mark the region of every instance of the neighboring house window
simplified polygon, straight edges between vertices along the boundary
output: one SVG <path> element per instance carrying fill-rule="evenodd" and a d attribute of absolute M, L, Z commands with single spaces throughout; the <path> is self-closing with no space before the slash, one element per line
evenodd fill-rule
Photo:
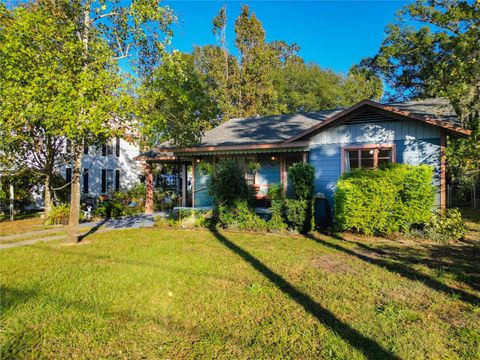
<path fill-rule="evenodd" d="M 110 141 L 107 143 L 102 145 L 102 156 L 109 156 L 113 155 L 113 147 L 111 141 Z"/>
<path fill-rule="evenodd" d="M 120 189 L 120 171 L 121 170 L 117 169 L 115 171 L 115 191 L 119 191 Z"/>
<path fill-rule="evenodd" d="M 114 179 L 114 174 L 112 169 L 102 169 L 102 193 L 107 193 L 113 191 Z"/>
<path fill-rule="evenodd" d="M 84 194 L 88 194 L 89 190 L 89 171 L 88 169 L 84 169 L 83 172 L 83 192 Z"/>
<path fill-rule="evenodd" d="M 115 142 L 115 156 L 118 157 L 120 156 L 120 138 L 118 137 L 116 137 Z"/>
<path fill-rule="evenodd" d="M 65 170 L 65 179 L 67 183 L 70 183 L 72 179 L 72 169 L 67 167 Z"/>
<path fill-rule="evenodd" d="M 379 167 L 393 163 L 394 159 L 393 146 L 373 146 L 369 147 L 353 148 L 345 148 L 345 169 L 348 171 L 356 169 L 375 169 Z"/>

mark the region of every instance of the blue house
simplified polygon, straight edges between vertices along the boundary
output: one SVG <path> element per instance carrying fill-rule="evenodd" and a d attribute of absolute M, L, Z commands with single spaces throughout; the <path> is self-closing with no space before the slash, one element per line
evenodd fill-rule
<path fill-rule="evenodd" d="M 183 206 L 204 207 L 213 205 L 207 190 L 207 176 L 200 170 L 203 162 L 216 164 L 227 158 L 235 158 L 244 170 L 247 182 L 255 187 L 258 200 L 265 199 L 269 185 L 282 184 L 287 194 L 292 190 L 286 171 L 291 164 L 301 161 L 311 163 L 315 169 L 315 191 L 323 194 L 332 207 L 337 182 L 342 173 L 359 168 L 375 168 L 387 163 L 426 164 L 434 167 L 435 175 L 434 184 L 437 188 L 436 206 L 444 208 L 446 199 L 445 152 L 447 135 L 451 137 L 464 137 L 469 135 L 469 131 L 462 128 L 453 110 L 444 98 L 399 103 L 381 104 L 367 99 L 348 108 L 308 113 L 232 119 L 205 133 L 199 144 L 185 148 L 173 148 L 165 146 L 149 151 L 136 158 L 147 162 L 147 194 L 152 191 L 153 183 L 150 164 L 157 162 L 176 164 L 181 170 L 182 185 L 181 197 Z M 250 162 L 261 164 L 260 170 L 249 171 Z M 147 199 L 147 211 L 153 211 L 151 192 Z M 187 185 L 188 173 L 191 173 L 191 187 Z"/>

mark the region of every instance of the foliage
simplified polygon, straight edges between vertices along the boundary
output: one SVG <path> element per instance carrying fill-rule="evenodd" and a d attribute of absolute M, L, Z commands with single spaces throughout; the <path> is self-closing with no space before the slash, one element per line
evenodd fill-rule
<path fill-rule="evenodd" d="M 394 89 L 396 98 L 415 98 L 444 97 L 448 99 L 455 110 L 464 127 L 474 130 L 473 135 L 467 139 L 451 139 L 447 155 L 449 175 L 456 180 L 468 183 L 480 181 L 480 89 L 478 85 L 480 80 L 480 28 L 478 20 L 480 16 L 480 3 L 475 1 L 440 0 L 419 0 L 406 6 L 399 12 L 395 22 L 389 25 L 386 30 L 387 35 L 382 44 L 377 55 L 372 59 L 366 59 L 361 62 L 384 78 L 390 88 Z M 422 25 L 416 27 L 409 25 L 413 22 Z"/>
<path fill-rule="evenodd" d="M 57 206 L 53 206 L 48 218 L 46 219 L 45 224 L 46 225 L 67 225 L 68 223 L 70 209 L 68 205 L 66 204 L 62 204 Z"/>
<path fill-rule="evenodd" d="M 315 171 L 314 167 L 310 164 L 300 162 L 292 165 L 288 169 L 288 175 L 289 179 L 291 179 L 296 197 L 300 200 L 310 200 L 313 198 L 314 186 L 315 175 Z"/>
<path fill-rule="evenodd" d="M 250 191 L 247 185 L 243 172 L 235 160 L 229 159 L 216 165 L 211 175 L 209 176 L 207 184 L 208 191 L 217 206 L 231 206 L 238 202 L 244 201 L 248 201 L 250 197 Z"/>
<path fill-rule="evenodd" d="M 267 195 L 269 199 L 273 202 L 276 201 L 283 200 L 284 196 L 283 195 L 283 185 L 281 184 L 272 183 L 268 188 Z"/>
<path fill-rule="evenodd" d="M 268 223 L 257 215 L 250 207 L 247 201 L 237 200 L 235 203 L 227 205 L 221 205 L 217 208 L 218 216 L 218 222 L 221 227 L 231 230 L 250 231 L 266 232 L 268 229 Z"/>
<path fill-rule="evenodd" d="M 41 183 L 41 177 L 33 171 L 26 169 L 27 170 L 11 175 L 12 174 L 1 175 L 0 182 L 0 203 L 2 207 L 7 207 L 10 200 L 10 184 L 12 184 L 14 188 L 14 206 L 16 210 L 32 203 L 32 193 L 39 188 L 38 187 Z"/>
<path fill-rule="evenodd" d="M 289 44 L 282 40 L 273 41 L 269 43 L 265 40 L 266 34 L 260 21 L 245 4 L 235 22 L 234 28 L 236 37 L 234 41 L 238 58 L 231 54 L 226 45 L 226 34 L 227 22 L 226 7 L 222 7 L 213 21 L 213 31 L 219 42 L 219 46 L 209 45 L 195 48 L 193 54 L 195 66 L 202 75 L 208 94 L 216 103 L 222 120 L 227 120 L 233 117 L 239 117 L 308 111 L 316 111 L 350 105 L 366 98 L 378 99 L 382 93 L 382 83 L 376 74 L 357 67 L 352 68 L 347 76 L 322 69 L 318 64 L 306 64 L 298 54 L 300 47 L 295 44 Z"/>
<path fill-rule="evenodd" d="M 445 242 L 453 240 L 459 240 L 464 238 L 466 229 L 464 221 L 460 212 L 458 209 L 439 209 L 433 213 L 430 219 L 425 224 L 423 231 L 429 239 Z"/>
<path fill-rule="evenodd" d="M 341 231 L 355 231 L 369 235 L 376 234 L 390 234 L 394 232 L 404 232 L 410 229 L 412 225 L 418 225 L 427 222 L 431 216 L 431 209 L 433 205 L 435 189 L 432 184 L 433 174 L 432 168 L 426 165 L 416 166 L 401 164 L 396 164 L 383 169 L 371 170 L 364 169 L 343 174 L 337 184 L 337 189 L 335 193 L 335 222 Z"/>
<path fill-rule="evenodd" d="M 312 165 L 305 163 L 296 163 L 288 168 L 288 175 L 292 182 L 296 199 L 288 199 L 286 203 L 286 209 L 287 219 L 296 230 L 302 233 L 307 233 L 313 229 L 313 201 L 314 183 L 315 171 Z"/>
<path fill-rule="evenodd" d="M 286 208 L 286 218 L 288 222 L 290 227 L 299 232 L 304 233 L 308 233 L 312 228 L 311 223 L 313 219 L 312 212 L 312 206 L 313 206 L 311 201 L 294 199 L 287 199 L 285 204 Z"/>
<path fill-rule="evenodd" d="M 206 92 L 206 85 L 202 80 L 201 75 L 194 67 L 193 56 L 175 51 L 171 54 L 165 54 L 161 65 L 153 71 L 152 76 L 144 82 L 139 103 L 142 113 L 142 131 L 146 141 L 150 144 L 157 144 L 170 139 L 173 145 L 187 145 L 197 142 L 204 131 L 210 129 L 218 116 L 218 111 L 210 96 Z"/>

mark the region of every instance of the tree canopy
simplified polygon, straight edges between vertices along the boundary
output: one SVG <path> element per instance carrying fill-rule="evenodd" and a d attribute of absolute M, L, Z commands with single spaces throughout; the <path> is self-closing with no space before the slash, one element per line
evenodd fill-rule
<path fill-rule="evenodd" d="M 480 179 L 480 48 L 480 1 L 439 0 L 419 0 L 406 6 L 399 12 L 395 22 L 389 25 L 386 30 L 387 35 L 375 57 L 362 61 L 362 66 L 370 69 L 383 78 L 394 91 L 393 96 L 401 99 L 435 97 L 444 97 L 449 99 L 464 127 L 474 130 L 471 138 L 452 141 L 448 149 L 448 164 L 451 177 L 470 182 Z"/>

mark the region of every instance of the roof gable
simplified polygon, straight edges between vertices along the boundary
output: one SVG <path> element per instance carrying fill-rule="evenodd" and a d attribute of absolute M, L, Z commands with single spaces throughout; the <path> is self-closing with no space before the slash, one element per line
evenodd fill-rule
<path fill-rule="evenodd" d="M 399 104 L 382 104 L 369 100 L 364 100 L 354 105 L 335 114 L 324 121 L 315 125 L 310 128 L 295 135 L 283 142 L 286 144 L 307 139 L 321 131 L 330 127 L 351 121 L 367 121 L 367 114 L 376 114 L 372 119 L 368 119 L 368 121 L 379 121 L 383 117 L 400 120 L 409 120 L 420 121 L 431 125 L 440 127 L 457 136 L 468 136 L 472 131 L 463 129 L 456 120 L 456 116 L 449 114 L 445 117 L 437 117 L 433 110 L 438 108 L 438 102 L 436 103 L 437 107 L 431 106 L 430 112 L 427 112 L 429 108 L 426 104 L 416 107 L 414 102 Z"/>

